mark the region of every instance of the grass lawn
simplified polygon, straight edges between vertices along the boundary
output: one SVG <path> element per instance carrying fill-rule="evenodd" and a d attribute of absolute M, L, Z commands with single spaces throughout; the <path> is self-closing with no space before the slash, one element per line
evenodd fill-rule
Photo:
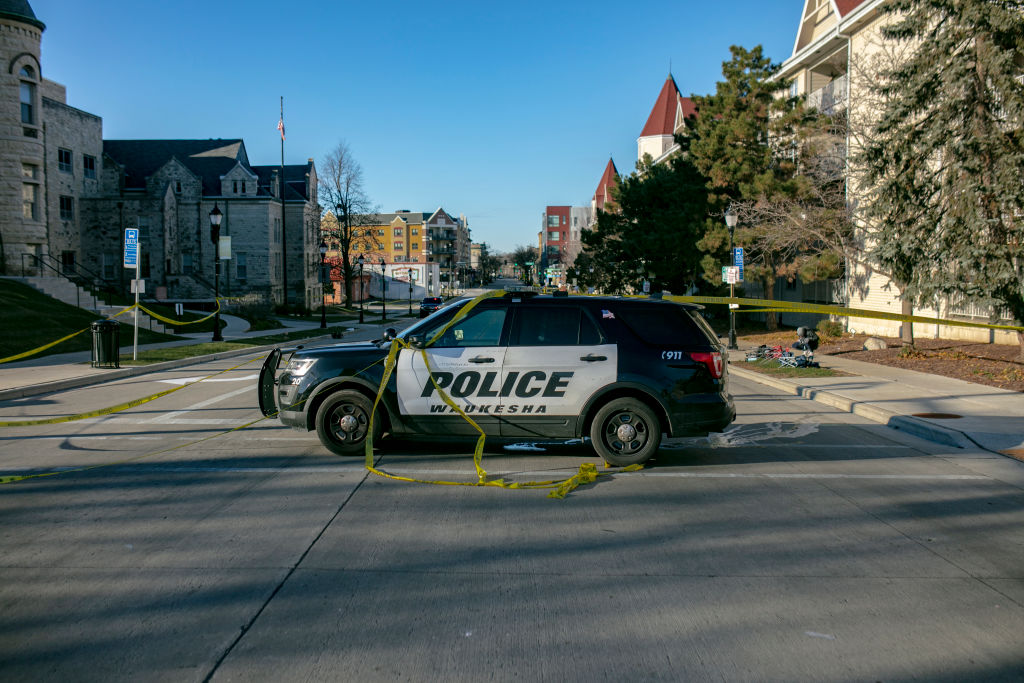
<path fill-rule="evenodd" d="M 328 334 L 330 330 L 308 329 L 257 337 L 247 338 L 243 340 L 234 340 L 230 342 L 209 342 L 165 348 L 143 350 L 139 351 L 137 360 L 131 360 L 132 353 L 120 354 L 120 364 L 124 366 L 145 365 L 217 353 L 225 351 L 242 350 L 249 347 L 276 344 L 283 344 L 313 337 L 320 337 Z"/>
<path fill-rule="evenodd" d="M 804 377 L 822 377 L 847 376 L 847 373 L 837 370 L 823 367 L 819 368 L 806 368 L 781 366 L 777 360 L 762 359 L 751 362 L 741 362 L 733 363 L 734 366 L 759 372 L 770 375 L 789 378 Z"/>
<path fill-rule="evenodd" d="M 88 350 L 92 348 L 91 324 L 102 317 L 86 310 L 63 303 L 41 293 L 29 286 L 16 281 L 0 278 L 0 299 L 3 303 L 4 334 L 0 336 L 0 359 L 37 348 L 80 330 L 85 330 L 75 336 L 31 357 L 39 357 L 52 354 Z M 180 339 L 180 337 L 153 332 L 144 328 L 139 328 L 139 343 L 150 343 Z M 117 319 L 122 323 L 120 330 L 120 341 L 131 340 L 132 330 L 129 313 Z"/>

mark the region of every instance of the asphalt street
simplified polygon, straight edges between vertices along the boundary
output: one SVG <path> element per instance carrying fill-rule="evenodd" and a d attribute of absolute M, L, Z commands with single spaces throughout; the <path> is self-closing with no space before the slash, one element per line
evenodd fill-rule
<path fill-rule="evenodd" d="M 556 501 L 542 491 L 410 484 L 368 474 L 361 461 L 331 457 L 315 438 L 260 418 L 254 393 L 259 356 L 226 360 L 0 404 L 0 420 L 54 417 L 121 403 L 180 386 L 178 391 L 113 415 L 66 423 L 0 429 L 0 475 L 56 473 L 0 486 L 0 678 L 7 680 L 708 680 L 1020 680 L 1024 626 L 1024 464 L 992 453 L 945 448 L 817 403 L 733 378 L 740 419 L 724 434 L 668 442 L 645 470 L 601 478 Z M 483 466 L 493 476 L 519 481 L 564 478 L 596 457 L 582 444 L 489 443 Z M 377 467 L 407 477 L 475 481 L 470 444 L 384 443 L 378 454 Z"/>

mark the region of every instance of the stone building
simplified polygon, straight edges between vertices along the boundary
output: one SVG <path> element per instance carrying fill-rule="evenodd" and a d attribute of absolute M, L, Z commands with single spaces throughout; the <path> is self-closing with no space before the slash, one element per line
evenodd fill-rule
<path fill-rule="evenodd" d="M 220 234 L 232 237 L 230 260 L 223 261 L 221 291 L 231 295 L 256 293 L 274 302 L 284 302 L 286 275 L 288 302 L 311 306 L 320 301 L 318 278 L 319 214 L 316 171 L 312 161 L 299 165 L 278 166 L 250 166 L 242 140 L 103 140 L 102 118 L 67 105 L 65 86 L 44 78 L 39 45 L 45 25 L 35 16 L 27 0 L 0 0 L 0 57 L 7 68 L 0 77 L 0 275 L 63 276 L 81 282 L 125 291 L 135 271 L 122 269 L 124 228 L 141 230 L 141 277 L 147 280 L 147 295 L 178 299 L 210 299 L 213 290 L 214 264 L 208 214 L 216 204 L 224 214 Z"/>

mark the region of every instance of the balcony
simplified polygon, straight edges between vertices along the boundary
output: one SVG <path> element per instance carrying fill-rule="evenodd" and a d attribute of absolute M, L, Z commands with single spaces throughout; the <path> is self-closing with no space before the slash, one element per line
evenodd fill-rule
<path fill-rule="evenodd" d="M 846 106 L 848 76 L 844 74 L 828 83 L 823 87 L 808 94 L 806 102 L 808 108 L 814 108 L 827 115 L 835 114 Z"/>

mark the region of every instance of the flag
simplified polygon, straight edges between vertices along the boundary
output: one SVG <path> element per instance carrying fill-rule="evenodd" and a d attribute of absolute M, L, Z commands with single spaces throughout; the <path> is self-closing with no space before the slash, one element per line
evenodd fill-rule
<path fill-rule="evenodd" d="M 277 129 L 278 130 L 280 131 L 282 141 L 285 140 L 285 130 L 283 122 L 283 118 L 278 120 Z"/>

